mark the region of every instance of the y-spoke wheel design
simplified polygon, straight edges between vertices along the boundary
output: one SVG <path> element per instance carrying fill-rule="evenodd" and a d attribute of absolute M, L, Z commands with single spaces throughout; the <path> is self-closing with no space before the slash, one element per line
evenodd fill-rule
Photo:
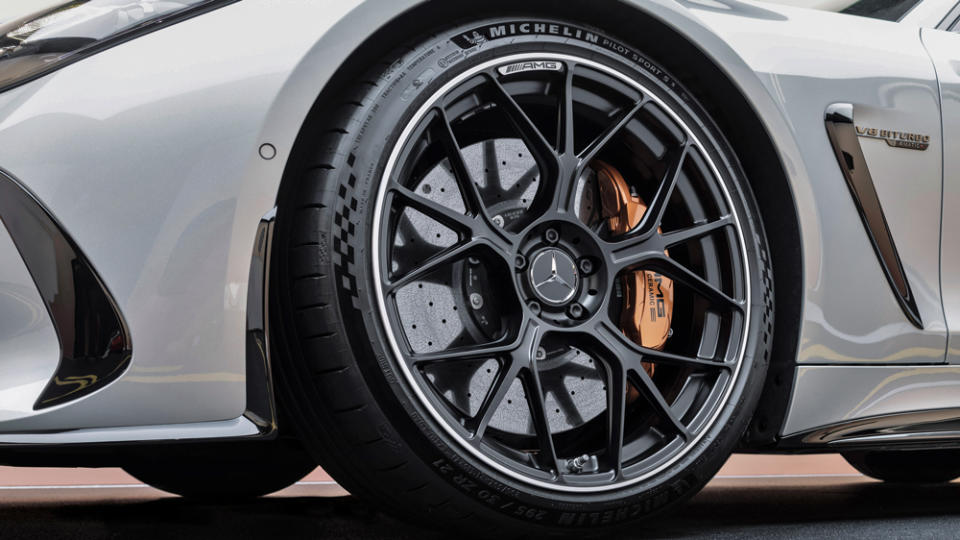
<path fill-rule="evenodd" d="M 758 210 L 735 154 L 707 113 L 668 71 L 616 45 L 614 36 L 568 21 L 489 18 L 445 30 L 380 63 L 341 96 L 326 95 L 290 162 L 304 164 L 279 203 L 277 225 L 277 311 L 270 324 L 290 350 L 277 355 L 282 393 L 302 441 L 345 488 L 404 517 L 485 536 L 597 534 L 655 514 L 695 493 L 719 470 L 746 431 L 763 387 L 773 321 L 773 284 Z M 534 32 L 498 39 L 512 28 Z"/>
<path fill-rule="evenodd" d="M 740 216 L 711 153 L 684 119 L 652 90 L 605 64 L 563 54 L 524 54 L 483 63 L 455 77 L 432 95 L 407 124 L 386 167 L 378 195 L 371 252 L 379 310 L 389 342 L 406 381 L 424 409 L 468 452 L 502 473 L 538 487 L 564 491 L 601 491 L 643 481 L 683 457 L 714 424 L 738 379 L 750 318 L 750 271 Z M 656 285 L 667 279 L 673 286 L 669 334 L 658 348 L 645 346 L 623 327 L 623 311 L 631 308 L 623 277 L 637 274 L 652 282 L 640 295 L 655 319 L 665 305 Z M 599 163 L 623 173 L 631 196 L 648 204 L 636 224 L 616 232 L 610 228 L 609 206 L 597 181 Z"/>

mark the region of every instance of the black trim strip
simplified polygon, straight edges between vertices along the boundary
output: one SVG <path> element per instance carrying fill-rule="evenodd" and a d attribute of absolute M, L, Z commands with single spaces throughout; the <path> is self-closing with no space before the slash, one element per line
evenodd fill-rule
<path fill-rule="evenodd" d="M 872 177 L 861 147 L 854 123 L 854 105 L 846 103 L 838 103 L 828 106 L 826 113 L 826 128 L 837 159 L 869 237 L 889 283 L 904 313 L 910 322 L 918 328 L 923 329 L 923 324 L 915 300 L 878 197 Z"/>
<path fill-rule="evenodd" d="M 33 407 L 37 410 L 69 402 L 101 389 L 121 376 L 129 366 L 132 355 L 130 333 L 114 299 L 89 261 L 66 232 L 33 194 L 9 174 L 0 169 L 0 218 L 15 244 L 43 299 L 57 333 L 61 350 L 60 365 Z"/>
<path fill-rule="evenodd" d="M 246 380 L 247 406 L 244 416 L 259 427 L 261 437 L 277 432 L 277 418 L 270 361 L 268 305 L 270 260 L 276 211 L 275 209 L 263 217 L 257 230 L 248 283 L 247 312 L 247 350 L 246 357 L 247 367 Z"/>

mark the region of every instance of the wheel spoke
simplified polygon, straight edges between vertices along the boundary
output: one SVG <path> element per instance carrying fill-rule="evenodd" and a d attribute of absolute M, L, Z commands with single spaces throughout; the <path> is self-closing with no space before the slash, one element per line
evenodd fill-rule
<path fill-rule="evenodd" d="M 669 164 L 659 187 L 642 218 L 637 232 L 644 237 L 650 237 L 660 228 L 665 212 L 682 172 L 683 166 L 690 152 L 690 144 L 684 143 L 680 148 L 672 152 Z"/>
<path fill-rule="evenodd" d="M 643 369 L 630 371 L 630 377 L 639 392 L 649 403 L 659 417 L 667 422 L 673 431 L 687 441 L 690 437 L 690 433 L 688 429 L 676 415 L 670 406 L 666 401 L 663 395 L 650 376 Z"/>
<path fill-rule="evenodd" d="M 686 356 L 644 347 L 635 343 L 621 331 L 608 321 L 604 321 L 598 324 L 595 334 L 600 338 L 607 351 L 615 357 L 622 365 L 624 370 L 643 370 L 642 363 L 647 362 L 658 364 L 699 369 L 730 369 L 729 364 L 708 359 Z"/>
<path fill-rule="evenodd" d="M 394 183 L 389 190 L 393 196 L 399 198 L 404 205 L 418 211 L 461 234 L 474 230 L 476 220 L 471 216 L 450 208 L 440 203 L 424 197 L 401 185 Z"/>
<path fill-rule="evenodd" d="M 525 323 L 523 332 L 519 339 L 510 345 L 509 350 L 504 352 L 508 353 L 501 363 L 499 371 L 495 380 L 476 415 L 471 421 L 474 440 L 481 440 L 496 411 L 502 403 L 514 382 L 523 370 L 534 366 L 534 356 L 540 340 L 539 328 L 529 323 Z"/>
<path fill-rule="evenodd" d="M 496 93 L 496 102 L 502 107 L 512 124 L 519 132 L 522 139 L 541 167 L 542 177 L 555 177 L 561 169 L 558 156 L 553 147 L 546 139 L 531 119 L 495 77 L 490 77 L 491 85 Z"/>
<path fill-rule="evenodd" d="M 669 248 L 681 244 L 704 237 L 712 233 L 725 227 L 733 225 L 733 220 L 731 215 L 725 215 L 719 219 L 711 222 L 697 224 L 687 228 L 664 234 L 662 236 L 665 248 Z"/>
<path fill-rule="evenodd" d="M 466 206 L 473 215 L 482 216 L 485 212 L 485 208 L 481 194 L 477 185 L 469 171 L 449 120 L 444 110 L 438 107 L 434 110 L 440 125 L 437 130 L 448 160 L 454 173 L 455 178 L 458 184 Z"/>
<path fill-rule="evenodd" d="M 727 370 L 732 368 L 731 364 L 703 358 L 691 357 L 643 347 L 638 347 L 638 351 L 641 355 L 643 362 L 647 362 L 655 364 L 682 367 L 704 369 L 718 369 Z"/>
<path fill-rule="evenodd" d="M 558 145 L 558 151 L 563 155 L 574 155 L 575 151 L 575 137 L 574 114 L 573 89 L 573 83 L 575 64 L 568 63 L 564 78 L 564 82 L 560 98 L 559 122 Z"/>
<path fill-rule="evenodd" d="M 620 384 L 622 379 L 624 395 L 626 391 L 626 379 L 632 380 L 637 388 L 651 404 L 659 416 L 664 418 L 680 433 L 685 435 L 688 431 L 676 417 L 653 381 L 642 366 L 642 362 L 652 360 L 644 357 L 650 350 L 636 345 L 609 322 L 601 322 L 595 329 L 594 335 L 598 338 L 608 354 L 606 362 L 611 373 L 608 383 L 608 391 L 613 383 Z M 621 412 L 612 408 L 622 406 L 612 394 L 608 393 L 607 399 L 610 410 L 608 428 L 608 451 L 617 452 L 622 448 L 622 428 L 623 416 L 614 417 Z M 611 455 L 618 467 L 620 466 L 621 457 Z M 622 424 L 615 427 L 614 421 Z"/>
<path fill-rule="evenodd" d="M 627 373 L 622 366 L 615 362 L 609 362 L 607 369 L 608 373 L 607 388 L 607 455 L 612 469 L 617 476 L 621 475 L 622 466 L 626 407 Z"/>
<path fill-rule="evenodd" d="M 540 449 L 540 467 L 547 471 L 554 470 L 559 472 L 560 470 L 557 460 L 557 456 L 547 416 L 543 390 L 536 365 L 531 365 L 521 370 L 520 375 L 523 384 Z"/>
<path fill-rule="evenodd" d="M 394 182 L 389 189 L 389 193 L 398 199 L 406 206 L 418 211 L 460 234 L 461 239 L 485 242 L 505 253 L 509 252 L 514 239 L 510 233 L 497 226 L 489 217 L 484 209 L 477 216 L 465 214 L 422 196 L 406 187 Z"/>
<path fill-rule="evenodd" d="M 662 243 L 638 234 L 634 234 L 625 239 L 619 239 L 615 242 L 610 242 L 610 268 L 612 273 L 618 274 L 624 270 L 630 269 L 651 260 L 656 259 L 663 255 L 664 249 Z"/>
<path fill-rule="evenodd" d="M 662 253 L 658 253 L 656 257 L 651 257 L 645 264 L 645 268 L 658 272 L 684 285 L 713 303 L 729 309 L 744 310 L 744 303 L 729 296 L 717 287 L 677 262 Z"/>
<path fill-rule="evenodd" d="M 487 359 L 510 354 L 520 346 L 519 341 L 515 339 L 505 338 L 491 342 L 454 348 L 428 353 L 418 353 L 411 356 L 411 362 L 415 365 L 433 365 L 443 363 Z"/>
<path fill-rule="evenodd" d="M 624 129 L 643 108 L 649 100 L 641 99 L 624 112 L 593 141 L 579 154 L 578 158 L 580 163 L 579 168 L 581 170 L 587 166 L 606 146 L 622 129 Z"/>
<path fill-rule="evenodd" d="M 388 295 L 413 282 L 423 279 L 435 271 L 466 257 L 468 252 L 487 243 L 475 239 L 457 244 L 434 255 L 400 277 L 394 278 L 383 287 Z"/>
<path fill-rule="evenodd" d="M 499 408 L 520 372 L 522 365 L 507 360 L 501 367 L 493 384 L 475 416 L 471 421 L 470 427 L 473 432 L 473 440 L 478 441 L 482 439 L 497 409 Z"/>

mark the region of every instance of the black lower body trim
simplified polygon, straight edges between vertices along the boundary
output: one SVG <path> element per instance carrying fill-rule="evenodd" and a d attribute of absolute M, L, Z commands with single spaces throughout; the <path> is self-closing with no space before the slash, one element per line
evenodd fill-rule
<path fill-rule="evenodd" d="M 268 306 L 270 258 L 276 210 L 273 210 L 262 219 L 257 231 L 249 276 L 247 305 L 246 378 L 247 405 L 244 416 L 258 426 L 261 436 L 273 435 L 277 430 L 277 416 L 273 388 L 272 370 L 270 364 L 270 348 L 268 318 Z"/>

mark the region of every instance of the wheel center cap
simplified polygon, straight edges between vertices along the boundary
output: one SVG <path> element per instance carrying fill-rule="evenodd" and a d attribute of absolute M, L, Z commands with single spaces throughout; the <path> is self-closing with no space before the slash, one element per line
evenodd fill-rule
<path fill-rule="evenodd" d="M 540 300 L 551 305 L 557 306 L 562 305 L 574 297 L 579 287 L 580 277 L 576 263 L 572 257 L 562 250 L 554 248 L 547 248 L 537 253 L 533 258 L 530 265 L 528 276 L 531 287 Z"/>

